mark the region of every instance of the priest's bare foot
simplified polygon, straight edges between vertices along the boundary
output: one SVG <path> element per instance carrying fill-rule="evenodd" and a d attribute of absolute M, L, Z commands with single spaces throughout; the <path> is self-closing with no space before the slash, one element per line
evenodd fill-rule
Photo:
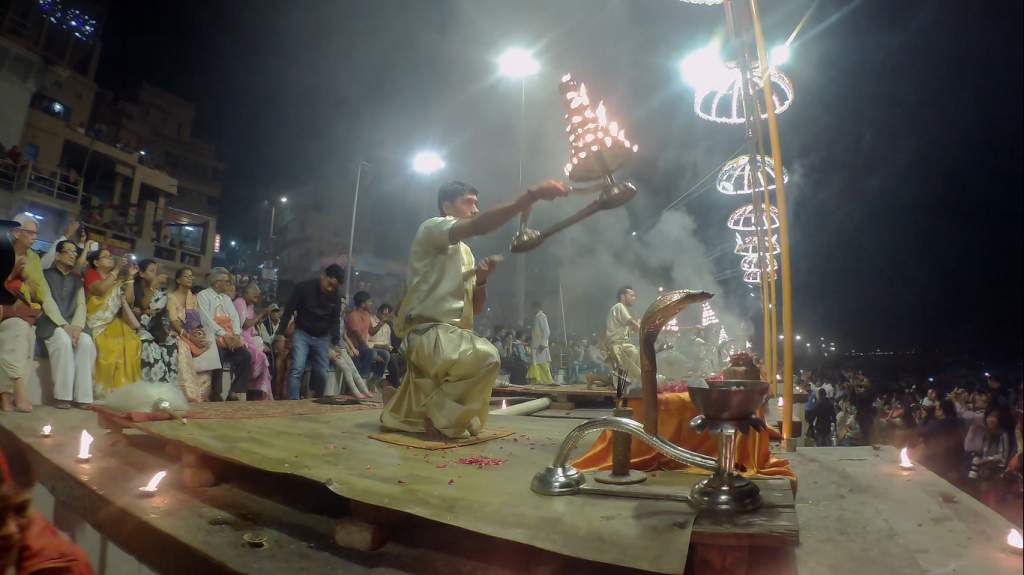
<path fill-rule="evenodd" d="M 0 395 L 0 409 L 4 412 L 12 412 L 14 408 L 13 402 L 10 393 L 4 393 Z"/>

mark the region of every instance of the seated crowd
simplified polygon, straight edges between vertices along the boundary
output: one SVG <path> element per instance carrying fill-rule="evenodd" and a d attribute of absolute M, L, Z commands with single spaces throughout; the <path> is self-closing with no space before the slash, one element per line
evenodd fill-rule
<path fill-rule="evenodd" d="M 99 246 L 85 255 L 86 241 L 73 223 L 42 258 L 30 248 L 38 236 L 38 224 L 32 216 L 19 214 L 10 236 L 15 249 L 16 265 L 3 287 L 18 298 L 15 304 L 0 307 L 0 406 L 5 411 L 31 412 L 26 386 L 37 340 L 49 359 L 54 406 L 86 408 L 115 389 L 138 381 L 178 386 L 190 402 L 288 399 L 345 394 L 369 399 L 380 385 L 398 386 L 402 364 L 392 326 L 392 307 L 385 302 L 374 309 L 371 296 L 363 291 L 354 294 L 352 307 L 346 309 L 340 290 L 345 271 L 337 264 L 326 267 L 318 277 L 297 284 L 285 306 L 263 301 L 261 289 L 255 280 L 242 283 L 225 268 L 212 269 L 205 289 L 198 289 L 194 269 L 182 267 L 169 276 L 156 260 L 135 261 Z M 227 391 L 222 388 L 226 370 L 229 378 Z M 302 384 L 309 366 L 309 386 Z"/>

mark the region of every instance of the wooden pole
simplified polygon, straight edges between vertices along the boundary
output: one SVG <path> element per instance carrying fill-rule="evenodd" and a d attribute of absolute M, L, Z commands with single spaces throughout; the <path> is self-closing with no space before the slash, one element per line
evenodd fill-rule
<path fill-rule="evenodd" d="M 781 281 L 783 340 L 783 374 L 784 392 L 783 425 L 782 434 L 787 451 L 795 448 L 792 438 L 793 398 L 793 349 L 791 265 L 789 249 L 789 236 L 785 187 L 782 174 L 783 167 L 780 138 L 777 121 L 773 104 L 774 100 L 769 66 L 761 27 L 758 0 L 750 0 L 751 18 L 760 67 L 764 75 L 763 87 L 767 112 L 769 133 L 776 182 L 776 197 L 779 215 L 779 240 L 781 255 Z"/>

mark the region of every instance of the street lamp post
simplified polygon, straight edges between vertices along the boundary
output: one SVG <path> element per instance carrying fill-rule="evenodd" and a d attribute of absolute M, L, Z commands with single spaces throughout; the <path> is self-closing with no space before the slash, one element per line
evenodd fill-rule
<path fill-rule="evenodd" d="M 356 219 L 361 180 L 361 174 L 364 167 L 369 168 L 370 164 L 364 161 L 360 161 L 358 165 L 355 186 L 352 210 L 352 213 L 346 263 L 345 294 L 346 302 L 349 301 L 350 291 L 351 286 L 353 249 Z"/>
<path fill-rule="evenodd" d="M 502 53 L 498 60 L 500 74 L 505 77 L 520 80 L 521 88 L 519 139 L 519 190 L 523 191 L 524 185 L 525 127 L 526 110 L 525 105 L 525 83 L 527 78 L 536 74 L 539 70 L 539 64 L 530 52 L 521 48 L 511 48 Z M 520 254 L 515 260 L 516 286 L 517 314 L 519 324 L 525 324 L 525 297 L 526 285 L 525 254 Z"/>
<path fill-rule="evenodd" d="M 370 164 L 364 161 L 360 161 L 357 168 L 356 178 L 352 209 L 352 213 L 346 263 L 345 294 L 346 301 L 348 301 L 351 294 L 351 280 L 353 273 L 353 258 L 354 236 L 362 171 L 366 168 L 371 168 Z M 430 175 L 444 168 L 446 163 L 438 153 L 431 151 L 422 151 L 413 156 L 412 167 L 415 172 L 425 175 Z"/>

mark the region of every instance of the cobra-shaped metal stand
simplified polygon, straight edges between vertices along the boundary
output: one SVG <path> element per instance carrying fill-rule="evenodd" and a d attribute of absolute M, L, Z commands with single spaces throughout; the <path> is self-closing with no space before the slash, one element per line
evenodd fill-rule
<path fill-rule="evenodd" d="M 636 437 L 660 453 L 675 461 L 712 472 L 712 476 L 697 483 L 688 495 L 671 495 L 669 499 L 686 501 L 702 511 L 749 512 L 760 508 L 762 502 L 757 485 L 734 473 L 737 435 L 750 429 L 764 430 L 764 423 L 753 416 L 769 390 L 766 383 L 754 381 L 708 381 L 706 388 L 691 388 L 691 396 L 701 414 L 689 422 L 692 429 L 720 434 L 718 458 L 713 458 L 678 447 L 658 436 L 655 340 L 665 323 L 689 304 L 710 299 L 711 293 L 680 290 L 660 296 L 646 312 L 641 323 L 641 374 L 644 398 L 644 425 L 622 417 L 606 417 L 586 422 L 571 430 L 564 439 L 552 463 L 533 477 L 531 489 L 541 495 L 571 495 L 583 492 L 631 497 L 653 497 L 642 493 L 623 491 L 614 492 L 585 487 L 585 476 L 569 464 L 569 456 L 584 436 L 600 430 L 610 430 Z M 613 463 L 616 458 L 613 445 Z"/>

